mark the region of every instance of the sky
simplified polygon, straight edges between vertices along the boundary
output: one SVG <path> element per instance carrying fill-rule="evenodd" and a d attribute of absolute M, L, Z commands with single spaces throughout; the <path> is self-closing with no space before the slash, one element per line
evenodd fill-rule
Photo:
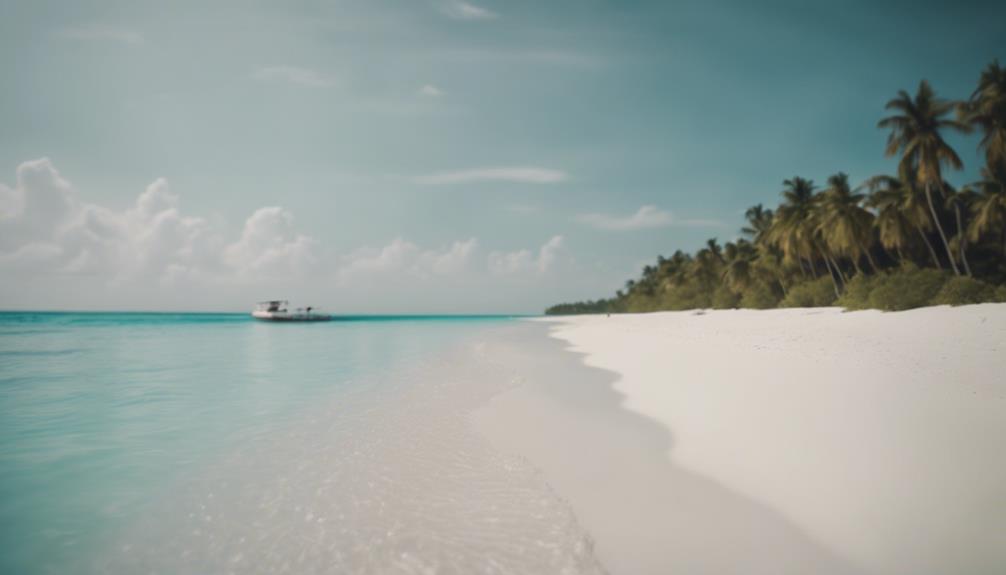
<path fill-rule="evenodd" d="M 799 174 L 819 182 L 842 170 L 855 182 L 894 170 L 895 161 L 882 156 L 886 135 L 875 127 L 887 100 L 927 78 L 943 98 L 966 98 L 987 63 L 1006 59 L 1006 2 L 720 1 L 475 0 L 105 1 L 0 0 L 0 309 L 246 310 L 259 299 L 285 298 L 343 313 L 537 313 L 550 303 L 608 296 L 658 255 L 696 249 L 709 238 L 736 239 L 747 206 L 777 204 L 782 180 Z M 967 169 L 949 179 L 962 183 L 977 177 L 976 138 L 954 137 Z"/>

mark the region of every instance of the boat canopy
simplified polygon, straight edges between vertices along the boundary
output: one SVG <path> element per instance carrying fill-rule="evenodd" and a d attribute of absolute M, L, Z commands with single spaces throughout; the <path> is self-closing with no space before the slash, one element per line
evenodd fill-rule
<path fill-rule="evenodd" d="M 255 305 L 257 310 L 272 312 L 286 311 L 288 304 L 288 300 L 269 300 L 260 302 Z"/>

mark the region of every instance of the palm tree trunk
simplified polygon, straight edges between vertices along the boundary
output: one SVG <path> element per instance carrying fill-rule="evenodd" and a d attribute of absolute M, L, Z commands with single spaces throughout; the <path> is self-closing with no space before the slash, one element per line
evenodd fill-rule
<path fill-rule="evenodd" d="M 879 270 L 875 262 L 870 253 L 869 249 L 864 249 L 864 253 L 871 268 L 874 273 L 877 273 Z M 900 247 L 899 249 L 899 257 L 900 255 Z"/>
<path fill-rule="evenodd" d="M 826 249 L 819 245 L 815 244 L 815 245 L 827 265 L 830 263 L 829 272 L 833 269 L 837 274 L 844 289 L 844 284 L 847 283 L 848 279 L 838 264 L 837 260 L 832 257 Z"/>
<path fill-rule="evenodd" d="M 931 184 L 927 183 L 925 187 L 925 192 L 931 215 L 940 237 L 944 246 L 953 271 L 959 277 L 961 274 L 949 245 L 947 238 L 939 219 L 932 199 L 931 190 Z"/>
<path fill-rule="evenodd" d="M 827 259 L 825 259 L 825 264 L 828 269 L 829 275 L 833 284 L 833 287 L 836 298 L 840 297 L 840 289 L 838 284 L 835 278 L 835 276 Z"/>
<path fill-rule="evenodd" d="M 900 245 L 895 246 L 896 250 L 896 254 L 898 258 L 899 262 L 899 265 L 903 265 L 904 263 L 905 258 L 902 250 Z"/>
<path fill-rule="evenodd" d="M 861 275 L 862 271 L 859 266 L 858 261 L 859 257 L 852 257 L 849 259 L 853 262 L 852 263 L 857 275 Z"/>
<path fill-rule="evenodd" d="M 830 257 L 833 268 L 838 271 L 839 277 L 842 281 L 843 287 L 848 282 L 849 278 L 841 268 L 838 263 L 836 259 L 826 254 L 826 257 Z"/>
<path fill-rule="evenodd" d="M 814 245 L 823 258 L 828 269 L 829 275 L 833 283 L 833 287 L 835 291 L 836 297 L 840 297 L 842 288 L 839 286 L 839 282 L 836 280 L 834 272 L 837 272 L 838 277 L 841 282 L 843 288 L 845 282 L 840 270 L 829 257 L 822 247 L 816 244 L 815 241 Z M 834 271 L 833 273 L 832 266 L 834 266 Z"/>
<path fill-rule="evenodd" d="M 966 255 L 966 251 L 967 241 L 963 227 L 960 207 L 959 203 L 955 201 L 954 204 L 959 242 L 958 248 L 960 253 L 960 257 L 967 276 L 971 276 L 972 274 Z"/>
<path fill-rule="evenodd" d="M 916 227 L 926 246 L 937 269 L 942 269 L 942 266 L 934 249 L 931 243 L 925 233 L 920 226 L 916 226 Z"/>

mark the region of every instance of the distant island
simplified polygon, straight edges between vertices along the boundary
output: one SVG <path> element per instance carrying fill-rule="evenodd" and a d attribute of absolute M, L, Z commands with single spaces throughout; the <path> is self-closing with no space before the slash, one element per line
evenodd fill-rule
<path fill-rule="evenodd" d="M 1006 70 L 995 60 L 982 71 L 973 94 L 960 101 L 940 99 L 928 82 L 922 79 L 914 96 L 903 90 L 885 106 L 890 115 L 880 120 L 877 127 L 890 131 L 885 155 L 899 158 L 896 175 L 875 175 L 854 188 L 845 172 L 835 173 L 819 188 L 812 180 L 797 176 L 783 181 L 782 203 L 773 210 L 757 204 L 747 210 L 743 238 L 722 245 L 714 238 L 694 254 L 677 251 L 669 258 L 662 256 L 611 298 L 549 306 L 545 314 L 644 312 L 663 310 L 842 306 L 848 309 L 900 310 L 931 305 L 1006 302 Z M 963 161 L 943 136 L 951 132 L 977 135 L 985 160 L 980 180 L 957 189 L 943 178 L 946 170 L 963 170 Z"/>

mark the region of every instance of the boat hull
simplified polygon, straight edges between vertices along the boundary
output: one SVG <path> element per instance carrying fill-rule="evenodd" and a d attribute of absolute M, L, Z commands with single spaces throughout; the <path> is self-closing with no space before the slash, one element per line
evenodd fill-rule
<path fill-rule="evenodd" d="M 328 314 L 306 313 L 273 312 L 263 311 L 253 311 L 252 316 L 256 319 L 264 321 L 287 322 L 309 322 L 330 321 L 333 317 Z"/>

